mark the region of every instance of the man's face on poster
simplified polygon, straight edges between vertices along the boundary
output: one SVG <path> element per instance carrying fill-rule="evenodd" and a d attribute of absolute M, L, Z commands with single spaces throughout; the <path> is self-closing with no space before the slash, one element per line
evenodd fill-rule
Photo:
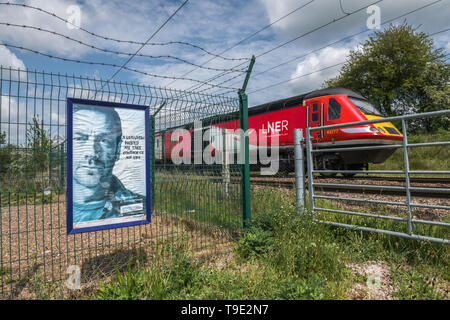
<path fill-rule="evenodd" d="M 114 165 L 119 158 L 121 141 L 120 137 L 121 133 L 120 122 L 116 120 L 112 114 L 94 110 L 85 109 L 81 109 L 74 112 L 73 117 L 73 179 L 79 184 L 89 188 L 97 188 L 101 186 L 108 187 Z"/>

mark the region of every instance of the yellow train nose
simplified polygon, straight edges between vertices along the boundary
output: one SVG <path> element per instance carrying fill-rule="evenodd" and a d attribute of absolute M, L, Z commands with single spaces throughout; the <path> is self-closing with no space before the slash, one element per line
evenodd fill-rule
<path fill-rule="evenodd" d="M 385 135 L 392 136 L 402 136 L 401 132 L 390 122 L 382 122 L 380 123 L 373 124 L 373 125 L 379 132 Z M 373 115 L 365 114 L 364 115 L 367 119 L 368 120 L 382 119 L 383 117 Z"/>

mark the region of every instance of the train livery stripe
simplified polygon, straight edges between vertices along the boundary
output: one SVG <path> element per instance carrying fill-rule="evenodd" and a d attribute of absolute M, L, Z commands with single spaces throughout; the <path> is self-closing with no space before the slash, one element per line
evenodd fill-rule
<path fill-rule="evenodd" d="M 371 133 L 371 130 L 369 126 L 364 126 L 366 127 L 350 128 L 345 128 L 339 129 L 343 132 L 348 133 Z"/>

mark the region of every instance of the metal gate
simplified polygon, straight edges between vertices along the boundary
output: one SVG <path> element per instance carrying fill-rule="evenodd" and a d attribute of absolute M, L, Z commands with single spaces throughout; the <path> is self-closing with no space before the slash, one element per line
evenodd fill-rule
<path fill-rule="evenodd" d="M 450 244 L 450 224 L 449 215 L 450 205 L 449 201 L 450 197 L 448 160 L 442 163 L 441 170 L 411 170 L 409 154 L 413 148 L 434 148 L 448 154 L 450 141 L 438 141 L 415 143 L 408 143 L 408 137 L 407 126 L 409 121 L 434 117 L 448 117 L 450 110 L 433 112 L 401 116 L 312 128 L 307 126 L 305 135 L 309 198 L 308 210 L 315 221 L 329 225 L 413 239 Z M 376 146 L 366 146 L 334 148 L 315 148 L 312 143 L 312 132 L 321 131 L 394 121 L 401 122 L 403 138 L 403 142 L 399 144 Z M 403 153 L 403 170 L 330 170 L 318 170 L 314 160 L 318 154 L 332 153 L 348 151 L 356 152 L 377 149 L 400 149 Z M 360 175 L 356 178 L 339 180 L 329 178 L 325 179 L 319 178 L 318 174 L 325 175 Z M 377 176 L 381 184 L 369 184 L 370 179 Z M 379 175 L 390 175 L 384 181 Z M 437 201 L 427 201 L 426 197 L 432 197 Z M 364 195 L 353 197 L 355 191 Z M 418 174 L 424 178 L 417 178 Z"/>

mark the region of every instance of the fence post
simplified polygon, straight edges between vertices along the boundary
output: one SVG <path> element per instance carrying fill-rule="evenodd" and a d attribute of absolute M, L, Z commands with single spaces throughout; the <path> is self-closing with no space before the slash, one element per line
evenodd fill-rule
<path fill-rule="evenodd" d="M 296 193 L 297 213 L 303 213 L 305 206 L 305 199 L 304 166 L 303 139 L 303 129 L 294 129 L 294 146 L 295 168 L 295 175 Z"/>
<path fill-rule="evenodd" d="M 223 157 L 222 171 L 223 187 L 223 191 L 227 197 L 229 194 L 230 175 L 229 160 L 229 156 L 228 135 L 228 130 L 224 128 L 223 132 L 222 159 Z"/>
<path fill-rule="evenodd" d="M 249 154 L 249 137 L 247 133 L 248 129 L 248 101 L 247 96 L 244 91 L 240 90 L 239 92 L 240 108 L 240 127 L 242 132 L 241 141 L 240 155 L 241 169 L 241 187 L 242 199 L 243 221 L 243 227 L 246 228 L 248 227 L 251 217 L 250 194 L 250 177 Z"/>
<path fill-rule="evenodd" d="M 167 101 L 165 100 L 158 108 L 154 114 L 150 114 L 149 124 L 150 138 L 150 150 L 151 162 L 150 160 L 151 179 L 150 183 L 151 187 L 151 202 L 152 210 L 154 206 L 155 194 L 155 168 L 156 170 L 155 163 L 155 122 L 156 116 L 165 105 Z"/>
<path fill-rule="evenodd" d="M 306 136 L 305 134 L 306 144 L 307 167 L 308 173 L 308 182 L 309 202 L 309 206 L 308 211 L 313 214 L 314 214 L 314 195 L 313 178 L 314 162 L 313 162 L 311 137 L 310 128 L 306 126 Z M 314 220 L 314 215 L 313 218 Z"/>
<path fill-rule="evenodd" d="M 241 137 L 240 159 L 242 164 L 241 167 L 241 188 L 242 198 L 243 220 L 243 227 L 247 228 L 251 219 L 250 192 L 250 176 L 249 153 L 248 117 L 248 98 L 245 92 L 255 60 L 255 56 L 252 56 L 242 88 L 238 92 L 240 109 L 239 111 L 240 129 L 243 134 Z M 242 157 L 242 153 L 244 153 L 244 157 Z"/>
<path fill-rule="evenodd" d="M 405 180 L 406 192 L 408 216 L 408 233 L 411 235 L 413 231 L 412 222 L 411 196 L 410 187 L 409 161 L 408 150 L 407 128 L 407 124 L 404 118 L 402 118 L 403 143 L 404 159 Z"/>

